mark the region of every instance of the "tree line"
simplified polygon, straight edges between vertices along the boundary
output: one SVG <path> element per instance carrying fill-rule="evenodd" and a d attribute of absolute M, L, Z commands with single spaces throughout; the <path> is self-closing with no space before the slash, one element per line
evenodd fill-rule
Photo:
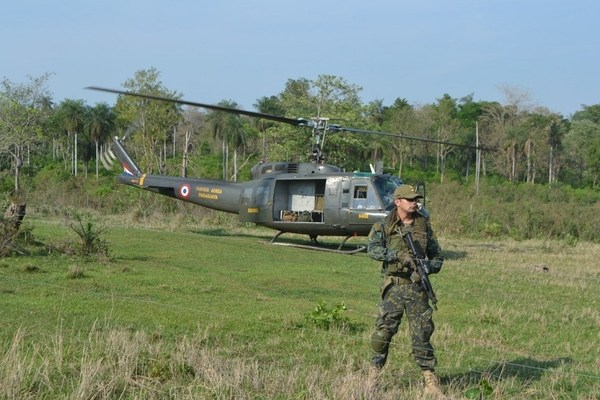
<path fill-rule="evenodd" d="M 62 163 L 65 172 L 71 175 L 94 173 L 98 176 L 103 154 L 114 136 L 125 137 L 134 144 L 128 147 L 142 169 L 148 172 L 187 175 L 194 172 L 194 160 L 202 154 L 216 152 L 221 155 L 220 178 L 230 180 L 244 180 L 249 165 L 262 160 L 306 161 L 310 156 L 310 131 L 263 119 L 181 106 L 176 104 L 118 95 L 113 106 L 103 102 L 90 106 L 83 100 L 67 99 L 55 104 L 47 87 L 49 73 L 22 83 L 17 83 L 4 79 L 0 88 L 0 169 L 4 181 L 9 179 L 15 194 L 20 191 L 19 175 L 23 165 L 34 169 L 48 159 Z M 287 80 L 281 93 L 258 98 L 253 106 L 258 112 L 289 117 L 330 118 L 329 122 L 354 128 L 466 145 L 477 145 L 492 149 L 481 154 L 481 174 L 510 182 L 561 184 L 584 188 L 597 188 L 600 175 L 600 105 L 584 106 L 568 119 L 545 108 L 528 106 L 522 94 L 510 88 L 505 89 L 507 102 L 474 101 L 473 94 L 457 99 L 445 93 L 432 104 L 414 105 L 400 97 L 387 107 L 380 99 L 365 103 L 360 98 L 361 87 L 336 76 L 322 75 L 313 80 L 303 78 Z M 474 174 L 476 151 L 446 144 L 410 140 L 393 136 L 332 132 L 325 137 L 322 144 L 329 162 L 348 170 L 363 170 L 379 162 L 401 176 L 408 171 L 420 171 L 439 181 L 467 179 Z M 157 69 L 139 70 L 121 86 L 127 90 L 177 99 L 183 98 L 183 94 L 165 87 Z M 232 108 L 239 108 L 234 100 L 224 100 L 217 105 Z"/>

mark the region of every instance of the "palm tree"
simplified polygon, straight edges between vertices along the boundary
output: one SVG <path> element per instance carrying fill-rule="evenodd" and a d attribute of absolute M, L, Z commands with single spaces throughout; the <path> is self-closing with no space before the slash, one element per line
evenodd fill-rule
<path fill-rule="evenodd" d="M 70 142 L 72 136 L 73 138 L 73 149 L 71 169 L 72 174 L 77 176 L 78 150 L 78 134 L 84 126 L 86 113 L 86 107 L 83 100 L 64 99 L 59 105 L 58 110 L 62 127 L 66 130 Z"/>
<path fill-rule="evenodd" d="M 99 171 L 99 167 L 98 163 L 99 159 L 99 145 L 104 144 L 107 142 L 115 126 L 115 115 L 112 108 L 106 103 L 99 103 L 91 108 L 87 122 L 87 128 L 90 135 L 90 139 L 94 141 L 95 145 L 95 158 L 96 180 L 98 180 Z"/>
<path fill-rule="evenodd" d="M 256 103 L 252 105 L 257 111 L 261 113 L 281 116 L 285 116 L 285 110 L 281 101 L 277 96 L 266 97 L 266 96 L 258 99 Z M 261 160 L 262 162 L 266 161 L 266 130 L 275 124 L 275 122 L 265 119 L 257 118 L 255 121 L 255 125 L 262 137 L 262 155 Z"/>
<path fill-rule="evenodd" d="M 208 114 L 207 120 L 214 137 L 220 139 L 222 142 L 223 168 L 223 179 L 227 180 L 229 147 L 231 143 L 234 147 L 234 172 L 233 179 L 237 180 L 237 150 L 241 144 L 245 144 L 246 135 L 239 115 L 221 111 L 213 111 Z M 218 103 L 219 106 L 234 109 L 238 107 L 236 102 L 229 100 L 225 100 Z"/>

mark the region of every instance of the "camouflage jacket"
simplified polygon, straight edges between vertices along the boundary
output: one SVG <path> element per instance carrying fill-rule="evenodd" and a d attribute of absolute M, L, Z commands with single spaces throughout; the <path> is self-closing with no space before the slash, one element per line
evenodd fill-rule
<path fill-rule="evenodd" d="M 413 239 L 416 248 L 420 255 L 430 260 L 443 260 L 440 246 L 431 226 L 429 218 L 418 212 L 414 214 L 414 222 L 410 225 L 403 225 L 394 209 L 389 215 L 380 221 L 374 224 L 369 234 L 367 251 L 370 257 L 375 260 L 383 261 L 383 268 L 388 272 L 388 267 L 396 263 L 405 256 L 415 257 L 410 251 L 404 239 L 403 233 L 408 231 L 412 232 Z"/>

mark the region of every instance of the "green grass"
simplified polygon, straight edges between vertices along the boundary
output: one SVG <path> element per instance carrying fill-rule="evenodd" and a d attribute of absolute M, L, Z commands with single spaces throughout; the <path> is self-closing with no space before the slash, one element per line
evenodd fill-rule
<path fill-rule="evenodd" d="M 44 398 L 311 399 L 357 399 L 366 397 L 365 384 L 370 354 L 369 343 L 380 282 L 379 265 L 364 254 L 345 256 L 260 243 L 271 238 L 273 231 L 258 229 L 142 229 L 121 224 L 110 227 L 105 235 L 113 260 L 100 262 L 54 254 L 0 259 L 0 343 L 0 399 Z M 431 277 L 439 300 L 434 340 L 439 360 L 438 372 L 445 390 L 452 398 L 462 398 L 489 383 L 494 392 L 486 398 L 505 399 L 600 399 L 600 353 L 597 349 L 600 329 L 600 296 L 598 292 L 600 244 L 529 241 L 469 241 L 441 237 L 447 259 L 441 274 Z M 381 392 L 382 399 L 418 398 L 421 390 L 418 370 L 411 359 L 405 322 L 394 341 Z M 306 316 L 322 303 L 332 308 L 343 303 L 352 329 L 342 326 L 325 330 L 316 328 Z M 32 220 L 33 234 L 44 242 L 77 237 L 59 222 Z"/>

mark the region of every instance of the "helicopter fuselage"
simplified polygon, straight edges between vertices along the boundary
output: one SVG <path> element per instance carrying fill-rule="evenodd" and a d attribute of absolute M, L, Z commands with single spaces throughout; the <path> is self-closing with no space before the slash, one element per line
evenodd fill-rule
<path fill-rule="evenodd" d="M 281 163 L 258 164 L 253 170 L 253 174 L 257 179 L 241 183 L 218 180 L 143 174 L 139 176 L 123 173 L 118 178 L 120 182 L 215 210 L 238 214 L 240 222 L 250 222 L 284 232 L 304 234 L 312 236 L 367 236 L 374 222 L 384 217 L 393 204 L 392 193 L 402 182 L 399 178 L 390 175 L 355 172 L 342 172 L 338 167 L 311 163 Z"/>

